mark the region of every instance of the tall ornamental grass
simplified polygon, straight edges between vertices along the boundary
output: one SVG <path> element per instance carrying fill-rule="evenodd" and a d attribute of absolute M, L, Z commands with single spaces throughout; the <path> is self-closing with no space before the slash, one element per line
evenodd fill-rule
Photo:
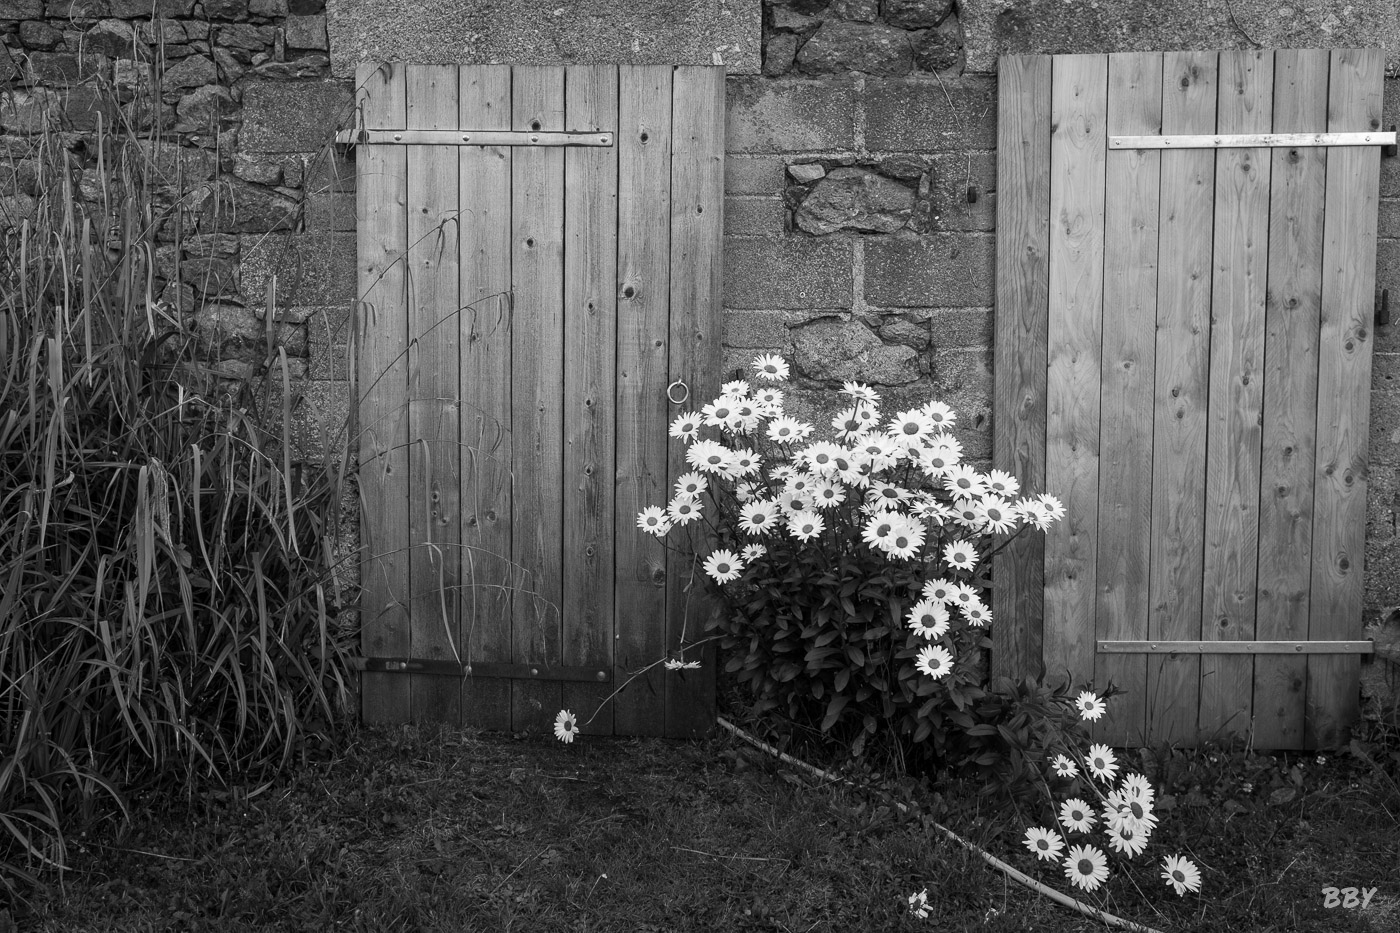
<path fill-rule="evenodd" d="M 41 870 L 65 865 L 66 839 L 95 818 L 130 817 L 130 801 L 139 790 L 190 793 L 272 780 L 306 736 L 332 736 L 346 723 L 354 632 L 336 623 L 346 605 L 337 586 L 337 535 L 348 446 L 303 470 L 292 469 L 287 360 L 269 337 L 268 369 L 282 389 L 279 434 L 262 427 L 269 392 L 221 380 L 206 367 L 194 329 L 155 295 L 155 232 L 175 217 L 180 193 L 151 161 L 158 129 L 142 136 L 121 122 L 80 136 L 54 131 L 7 142 L 10 180 L 25 174 L 32 197 L 10 200 L 0 214 L 0 610 L 0 882 L 11 893 Z"/>

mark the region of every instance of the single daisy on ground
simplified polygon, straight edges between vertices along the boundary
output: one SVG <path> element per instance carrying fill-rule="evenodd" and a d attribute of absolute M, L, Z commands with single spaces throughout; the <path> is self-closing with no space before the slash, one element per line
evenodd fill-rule
<path fill-rule="evenodd" d="M 950 672 L 953 660 L 951 654 L 940 645 L 927 645 L 919 651 L 916 665 L 920 671 L 935 679 L 941 678 Z"/>
<path fill-rule="evenodd" d="M 1055 830 L 1038 827 L 1028 829 L 1023 841 L 1027 848 L 1041 860 L 1054 860 L 1063 849 L 1063 838 Z"/>
<path fill-rule="evenodd" d="M 1162 877 L 1169 885 L 1173 886 L 1179 896 L 1183 896 L 1188 891 L 1199 892 L 1201 883 L 1201 876 L 1198 868 L 1191 861 L 1179 856 L 1174 855 L 1164 858 Z"/>
<path fill-rule="evenodd" d="M 554 724 L 554 733 L 557 739 L 567 744 L 572 742 L 578 730 L 576 716 L 570 710 L 562 710 L 557 714 Z"/>
<path fill-rule="evenodd" d="M 817 512 L 802 510 L 789 514 L 787 520 L 789 531 L 792 537 L 804 541 L 817 537 L 825 530 L 825 524 L 823 519 Z"/>
<path fill-rule="evenodd" d="M 1107 745 L 1103 744 L 1093 744 L 1089 750 L 1087 762 L 1089 770 L 1098 778 L 1110 781 L 1114 778 L 1118 769 L 1116 758 Z"/>
<path fill-rule="evenodd" d="M 908 615 L 907 620 L 912 630 L 923 637 L 934 639 L 942 637 L 948 630 L 950 616 L 945 604 L 924 598 L 915 604 Z"/>
<path fill-rule="evenodd" d="M 1107 859 L 1103 852 L 1092 845 L 1072 846 L 1064 863 L 1065 874 L 1072 883 L 1087 891 L 1092 891 L 1098 888 L 1108 877 Z"/>
<path fill-rule="evenodd" d="M 672 524 L 684 525 L 696 520 L 701 516 L 701 507 L 699 501 L 694 496 L 677 496 L 669 504 L 667 510 Z"/>
<path fill-rule="evenodd" d="M 769 529 L 774 526 L 781 507 L 770 500 L 756 500 L 745 505 L 741 511 L 740 528 L 752 534 L 767 534 Z"/>
<path fill-rule="evenodd" d="M 708 556 L 703 565 L 706 572 L 717 582 L 724 583 L 738 578 L 743 570 L 743 564 L 737 556 L 731 550 L 721 549 L 713 552 Z"/>
<path fill-rule="evenodd" d="M 943 578 L 937 578 L 926 581 L 922 591 L 923 598 L 945 604 L 951 602 L 958 584 Z"/>
<path fill-rule="evenodd" d="M 785 379 L 789 376 L 789 367 L 787 363 L 782 357 L 774 354 L 756 356 L 753 364 L 759 377 L 771 381 L 779 381 Z"/>
<path fill-rule="evenodd" d="M 1082 718 L 1087 721 L 1096 721 L 1106 712 L 1106 703 L 1093 692 L 1085 691 L 1078 696 L 1076 703 Z"/>
<path fill-rule="evenodd" d="M 1053 764 L 1056 774 L 1061 777 L 1070 778 L 1077 776 L 1078 769 L 1074 762 L 1065 755 L 1061 754 L 1056 757 Z"/>
<path fill-rule="evenodd" d="M 1071 798 L 1062 805 L 1059 816 L 1061 824 L 1068 830 L 1072 832 L 1087 832 L 1091 830 L 1096 818 L 1088 803 L 1078 798 Z"/>
<path fill-rule="evenodd" d="M 927 895 L 927 888 L 920 892 L 910 895 L 908 899 L 909 905 L 912 913 L 919 919 L 926 919 L 929 915 Z"/>
<path fill-rule="evenodd" d="M 649 506 L 638 515 L 638 527 L 642 530 L 659 537 L 667 533 L 671 527 L 662 508 L 658 506 Z"/>
<path fill-rule="evenodd" d="M 943 551 L 944 562 L 954 568 L 969 571 L 973 569 L 977 561 L 977 550 L 970 541 L 953 541 L 946 545 Z"/>
<path fill-rule="evenodd" d="M 698 415 L 691 413 L 684 413 L 676 418 L 672 423 L 669 430 L 669 436 L 691 442 L 697 438 L 702 422 Z"/>

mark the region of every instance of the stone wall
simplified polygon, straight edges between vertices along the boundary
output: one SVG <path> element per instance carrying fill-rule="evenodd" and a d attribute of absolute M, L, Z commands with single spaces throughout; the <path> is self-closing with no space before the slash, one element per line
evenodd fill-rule
<path fill-rule="evenodd" d="M 1385 46 L 1391 75 L 1400 49 L 1397 0 L 1360 0 L 1340 8 L 1326 0 L 1299 0 L 1284 8 L 1257 0 L 1171 0 L 1158 4 L 1109 4 L 1085 0 L 656 0 L 649 4 L 515 0 L 503 5 L 385 0 L 279 0 L 0 0 L 0 155 L 43 126 L 59 126 L 78 137 L 92 129 L 101 106 L 93 86 L 105 76 L 131 99 L 145 81 L 159 94 L 159 115 L 178 131 L 155 154 L 166 169 L 182 166 L 189 191 L 178 244 L 172 228 L 160 232 L 160 291 L 218 339 L 229 375 L 250 375 L 260 364 L 269 282 L 276 276 L 275 324 L 304 392 L 296 414 L 300 454 L 315 454 L 324 429 L 349 410 L 346 352 L 354 287 L 354 162 L 328 143 L 349 118 L 353 64 L 375 44 L 421 50 L 415 61 L 541 64 L 587 61 L 725 63 L 729 69 L 726 178 L 725 369 L 743 368 L 759 352 L 780 352 L 795 363 L 791 406 L 800 416 L 827 421 L 843 379 L 875 382 L 891 412 L 938 396 L 959 409 L 961 438 L 971 458 L 990 458 L 995 219 L 996 56 L 1006 51 L 1048 52 L 1188 48 Z M 1378 285 L 1395 293 L 1395 323 L 1377 328 L 1371 434 L 1365 606 L 1373 624 L 1400 612 L 1400 158 L 1383 162 Z M 1400 98 L 1387 80 L 1385 127 L 1400 123 Z"/>

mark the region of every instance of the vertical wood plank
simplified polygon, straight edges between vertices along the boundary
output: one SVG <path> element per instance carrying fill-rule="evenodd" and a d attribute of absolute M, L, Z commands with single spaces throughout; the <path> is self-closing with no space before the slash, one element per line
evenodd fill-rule
<path fill-rule="evenodd" d="M 512 147 L 458 147 L 459 258 L 461 429 L 462 574 L 461 613 L 466 655 L 476 662 L 507 662 L 511 660 L 512 587 L 525 583 L 511 562 L 511 310 L 511 201 Z M 511 129 L 511 71 L 507 65 L 470 65 L 459 68 L 458 115 L 461 128 Z M 462 683 L 462 725 L 503 731 L 511 729 L 511 692 L 508 680 L 465 677 Z"/>
<path fill-rule="evenodd" d="M 680 379 L 690 388 L 690 404 L 702 405 L 717 396 L 721 382 L 723 189 L 725 122 L 724 68 L 711 66 L 677 66 L 674 73 L 670 240 L 670 381 Z M 701 563 L 709 550 L 691 534 L 693 558 L 667 555 L 668 650 L 674 653 L 680 646 L 703 639 L 705 623 L 719 603 L 711 596 Z M 673 672 L 666 680 L 666 735 L 675 737 L 702 736 L 713 730 L 716 685 L 715 652 L 712 645 L 686 651 L 686 660 L 701 659 L 701 669 Z M 669 438 L 667 491 L 687 467 L 682 443 Z"/>
<path fill-rule="evenodd" d="M 1143 639 L 1147 637 L 1152 491 L 1152 420 L 1144 416 L 1153 409 L 1154 394 L 1160 150 L 1110 151 L 1106 158 L 1103 330 L 1100 431 L 1096 623 L 1097 639 Z M 1124 53 L 1109 55 L 1107 116 L 1108 134 L 1155 135 L 1161 131 L 1163 56 L 1159 53 Z M 1095 660 L 1094 682 L 1099 688 L 1111 682 L 1126 692 L 1114 700 L 1109 714 L 1094 727 L 1095 739 L 1117 746 L 1146 744 L 1146 656 L 1100 653 Z"/>
<path fill-rule="evenodd" d="M 1372 342 L 1371 326 L 1374 296 L 1380 151 L 1375 147 L 1340 147 L 1328 152 L 1318 384 L 1317 454 L 1313 519 L 1313 556 L 1309 636 L 1312 640 L 1360 638 Z M 1309 660 L 1306 739 L 1310 746 L 1331 746 L 1342 742 L 1359 712 L 1359 658 L 1353 656 L 1314 657 Z M 1331 51 L 1328 131 L 1357 132 L 1380 128 L 1384 52 L 1378 49 Z"/>
<path fill-rule="evenodd" d="M 1046 533 L 1044 647 L 1047 678 L 1058 679 L 1065 673 L 1076 682 L 1093 677 L 1094 657 L 1095 564 L 1098 499 L 1101 325 L 1102 321 L 1107 70 L 1107 55 L 1064 55 L 1054 57 L 1052 68 L 1051 169 L 1054 182 L 1050 190 L 1049 293 L 1046 456 L 1046 488 L 1063 502 L 1068 513 Z"/>
<path fill-rule="evenodd" d="M 362 565 L 362 650 L 366 656 L 406 656 L 409 650 L 408 587 L 408 502 L 407 407 L 404 403 L 407 380 L 407 328 L 403 258 L 406 248 L 406 154 L 403 147 L 365 147 L 358 155 L 357 203 L 358 385 L 359 478 L 363 539 L 367 554 Z M 405 116 L 405 86 L 402 66 L 361 64 L 356 71 L 357 105 L 367 126 L 403 127 Z M 366 724 L 407 722 L 410 715 L 409 681 L 402 675 L 367 673 L 362 675 L 362 717 Z"/>
<path fill-rule="evenodd" d="M 1003 56 L 998 62 L 998 89 L 996 299 L 994 369 L 994 466 L 1018 478 L 1026 495 L 1045 492 L 1046 348 L 1048 321 L 1048 288 L 1051 58 L 1047 56 Z M 1045 540 L 1041 533 L 1029 532 L 1019 536 L 998 556 L 993 572 L 993 675 L 1017 678 L 1043 675 L 1042 636 Z"/>
<path fill-rule="evenodd" d="M 1323 212 L 1328 149 L 1319 147 L 1271 150 L 1271 168 L 1268 279 L 1266 303 L 1256 639 L 1265 640 L 1305 640 L 1308 636 L 1317 378 L 1317 348 L 1321 294 Z M 1255 746 L 1274 749 L 1302 748 L 1307 659 L 1280 655 L 1256 657 L 1254 690 Z M 1276 50 L 1274 64 L 1273 133 L 1326 132 L 1329 53 L 1325 50 Z"/>
<path fill-rule="evenodd" d="M 524 590 L 517 594 L 512 619 L 513 661 L 561 664 L 563 465 L 563 373 L 564 147 L 516 148 L 512 168 L 512 276 L 514 295 L 512 362 L 512 429 L 513 435 L 512 536 L 513 558 L 526 573 Z M 512 130 L 564 131 L 565 77 L 562 66 L 514 66 L 512 93 Z M 549 730 L 562 702 L 559 682 L 515 681 L 512 687 L 512 728 Z"/>
<path fill-rule="evenodd" d="M 1200 640 L 1204 528 L 1204 488 L 1210 333 L 1209 318 L 1212 254 L 1215 152 L 1208 150 L 1162 152 L 1158 268 L 1172 273 L 1158 275 L 1155 391 L 1153 407 L 1153 475 L 1148 638 L 1165 640 Z M 1201 658 L 1184 654 L 1149 658 L 1147 728 L 1154 741 L 1194 743 L 1197 736 Z M 1172 52 L 1164 55 L 1163 134 L 1200 134 L 1216 131 L 1217 52 Z"/>
<path fill-rule="evenodd" d="M 617 216 L 617 145 L 606 147 L 569 147 L 565 149 L 564 412 L 563 588 L 567 596 L 563 617 L 563 663 L 611 673 L 613 662 L 614 471 L 616 424 L 615 408 Z M 565 131 L 618 131 L 618 69 L 612 64 L 567 67 Z M 612 689 L 607 683 L 564 683 L 561 702 L 579 715 L 581 730 L 597 734 L 613 733 L 613 707 L 601 704 Z"/>
<path fill-rule="evenodd" d="M 418 658 L 457 661 L 462 659 L 457 603 L 460 582 L 458 546 L 460 542 L 458 416 L 458 290 L 457 157 L 456 146 L 409 146 L 407 150 L 408 188 L 408 295 L 409 341 L 408 369 L 409 433 L 410 621 L 410 656 Z M 455 65 L 409 65 L 405 67 L 407 127 L 418 129 L 456 129 L 458 71 Z M 460 723 L 460 680 L 439 675 L 408 674 L 413 720 Z"/>
<path fill-rule="evenodd" d="M 620 115 L 615 138 L 619 157 L 617 343 L 617 417 L 615 606 L 616 644 L 613 672 L 614 686 L 619 688 L 629 675 L 664 655 L 666 648 L 666 554 L 661 541 L 637 528 L 637 515 L 644 507 L 667 502 L 667 433 L 670 417 L 664 386 L 668 384 L 669 231 L 672 66 L 620 66 Z M 614 699 L 615 732 L 630 735 L 662 735 L 665 730 L 665 670 L 654 667 Z"/>
<path fill-rule="evenodd" d="M 1212 282 L 1210 372 L 1208 415 L 1202 640 L 1254 640 L 1257 576 L 1265 299 L 1267 273 L 1270 154 L 1268 149 L 1233 149 L 1217 152 L 1214 265 Z M 1217 127 L 1219 133 L 1268 133 L 1271 123 L 1273 67 L 1272 52 L 1247 50 L 1220 52 Z M 1252 656 L 1207 654 L 1202 657 L 1200 729 L 1204 738 L 1247 733 L 1252 723 Z"/>

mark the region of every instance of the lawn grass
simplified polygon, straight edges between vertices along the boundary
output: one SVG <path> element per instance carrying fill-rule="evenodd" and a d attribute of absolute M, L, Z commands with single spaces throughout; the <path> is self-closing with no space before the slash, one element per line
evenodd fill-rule
<path fill-rule="evenodd" d="M 1023 889 L 965 850 L 859 790 L 807 779 L 726 734 L 701 742 L 583 737 L 570 746 L 544 736 L 515 736 L 428 727 L 362 729 L 341 752 L 306 763 L 253 799 L 146 800 L 128 835 L 74 839 L 74 869 L 14 915 L 20 929 L 46 933 L 173 931 L 743 930 L 762 931 L 889 930 L 1084 931 L 1104 927 Z M 1252 755 L 1215 750 L 1157 755 L 1145 769 L 1171 801 L 1148 852 L 1088 902 L 1163 931 L 1392 931 L 1400 928 L 1400 803 L 1394 759 L 1372 748 L 1373 766 L 1353 756 Z M 1007 861 L 1064 891 L 1058 871 L 1037 869 L 1010 825 L 997 837 L 1000 808 L 969 803 L 937 817 Z M 1162 855 L 1178 851 L 1198 860 L 1205 892 L 1178 899 L 1156 876 Z M 1379 888 L 1365 911 L 1324 908 L 1325 886 Z M 909 914 L 906 896 L 927 886 L 932 914 L 922 921 Z"/>

